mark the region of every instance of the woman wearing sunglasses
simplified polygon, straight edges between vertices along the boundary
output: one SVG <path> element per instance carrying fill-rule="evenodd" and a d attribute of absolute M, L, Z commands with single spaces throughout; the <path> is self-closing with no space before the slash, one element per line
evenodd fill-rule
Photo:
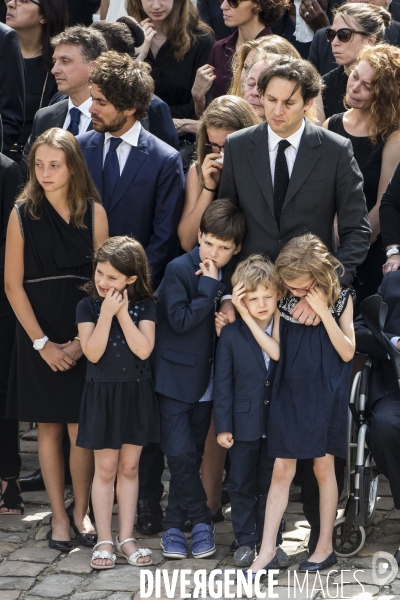
<path fill-rule="evenodd" d="M 333 23 L 331 28 L 326 29 L 326 37 L 331 46 L 333 55 L 338 66 L 323 77 L 325 88 L 322 93 L 322 104 L 319 99 L 318 108 L 321 118 L 321 122 L 335 114 L 343 112 L 343 104 L 349 72 L 354 64 L 361 49 L 366 45 L 373 45 L 383 42 L 385 38 L 385 32 L 391 21 L 391 14 L 383 8 L 363 3 L 349 3 L 339 7 L 335 13 Z"/>
<path fill-rule="evenodd" d="M 31 132 L 35 114 L 40 108 L 48 106 L 52 98 L 57 92 L 57 86 L 54 77 L 51 73 L 53 51 L 50 44 L 50 39 L 65 29 L 67 22 L 67 3 L 63 0 L 1 0 L 7 5 L 6 24 L 15 30 L 18 35 L 19 43 L 25 66 L 25 123 L 21 134 L 10 155 L 16 162 L 20 162 L 23 149 Z"/>
<path fill-rule="evenodd" d="M 351 140 L 356 160 L 364 178 L 364 191 L 372 229 L 371 246 L 365 261 L 357 270 L 357 276 L 360 284 L 357 288 L 357 307 L 364 298 L 376 293 L 382 279 L 382 267 L 386 259 L 380 236 L 379 209 L 382 196 L 400 160 L 400 105 L 398 101 L 400 94 L 400 48 L 387 44 L 381 44 L 374 47 L 365 46 L 360 52 L 348 79 L 345 104 L 350 110 L 332 116 L 323 124 L 324 128 L 331 130 Z"/>
<path fill-rule="evenodd" d="M 268 24 L 276 21 L 283 15 L 289 4 L 289 0 L 221 0 L 221 7 L 225 24 L 230 27 L 237 27 L 236 31 L 230 36 L 216 43 L 211 52 L 208 62 L 215 76 L 213 83 L 213 92 L 214 98 L 226 94 L 230 86 L 232 78 L 232 69 L 231 64 L 233 55 L 247 42 L 272 34 L 271 30 Z"/>

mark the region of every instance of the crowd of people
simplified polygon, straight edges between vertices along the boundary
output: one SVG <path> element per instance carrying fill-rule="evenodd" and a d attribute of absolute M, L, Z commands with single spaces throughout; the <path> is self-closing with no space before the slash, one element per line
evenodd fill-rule
<path fill-rule="evenodd" d="M 24 513 L 23 491 L 46 488 L 53 514 L 47 537 L 49 547 L 67 553 L 77 543 L 93 548 L 92 569 L 113 569 L 117 554 L 136 567 L 152 564 L 150 548 L 139 548 L 132 533 L 161 534 L 161 548 L 165 558 L 186 559 L 190 548 L 195 559 L 215 554 L 214 523 L 223 520 L 222 503 L 232 502 L 233 563 L 247 573 L 287 566 L 289 560 L 282 548 L 283 516 L 294 476 L 300 484 L 305 516 L 310 523 L 309 558 L 301 563 L 300 571 L 326 570 L 337 562 L 331 538 L 344 481 L 349 393 L 355 349 L 372 356 L 375 367 L 371 386 L 369 443 L 379 470 L 388 477 L 396 508 L 400 508 L 400 392 L 387 355 L 377 344 L 359 312 L 362 300 L 378 292 L 390 306 L 386 334 L 400 351 L 400 25 L 400 6 L 385 0 L 334 4 L 323 0 L 185 0 L 5 0 L 0 9 L 0 190 L 2 290 L 0 294 L 0 480 L 0 515 Z M 19 421 L 37 423 L 40 470 L 20 479 Z M 165 459 L 171 475 L 165 515 L 161 508 Z M 65 481 L 71 481 L 75 501 L 66 509 L 64 499 Z M 111 521 L 114 502 L 118 502 L 118 535 L 112 539 Z"/>

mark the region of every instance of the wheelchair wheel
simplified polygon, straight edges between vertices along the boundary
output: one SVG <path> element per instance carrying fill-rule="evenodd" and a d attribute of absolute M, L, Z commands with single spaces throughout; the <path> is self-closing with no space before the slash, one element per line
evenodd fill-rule
<path fill-rule="evenodd" d="M 377 468 L 373 459 L 371 461 L 371 466 L 367 468 L 364 468 L 364 505 L 365 523 L 365 527 L 369 527 L 373 520 L 378 492 L 379 475 L 376 475 Z"/>
<path fill-rule="evenodd" d="M 342 517 L 335 522 L 333 533 L 333 549 L 338 557 L 347 558 L 354 556 L 363 548 L 366 538 L 365 530 L 363 526 L 353 525 L 352 529 L 350 533 L 349 539 L 345 539 L 343 528 L 345 517 Z"/>

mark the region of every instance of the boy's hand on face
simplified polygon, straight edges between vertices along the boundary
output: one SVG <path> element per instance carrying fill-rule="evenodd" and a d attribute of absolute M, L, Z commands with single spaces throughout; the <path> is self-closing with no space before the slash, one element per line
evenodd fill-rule
<path fill-rule="evenodd" d="M 241 281 L 233 288 L 232 297 L 232 302 L 241 316 L 243 318 L 249 315 L 249 312 L 247 308 L 244 303 L 244 298 L 246 295 L 246 290 L 244 285 Z"/>
<path fill-rule="evenodd" d="M 205 276 L 213 278 L 217 280 L 218 280 L 218 269 L 215 265 L 212 260 L 208 259 L 206 259 L 201 263 L 199 265 L 200 269 L 196 272 L 196 276 L 201 274 Z"/>
<path fill-rule="evenodd" d="M 229 317 L 225 314 L 221 312 L 216 312 L 215 315 L 215 321 L 216 333 L 219 338 L 221 331 L 222 327 L 228 324 L 229 324 Z"/>
<path fill-rule="evenodd" d="M 217 436 L 217 441 L 219 445 L 223 447 L 228 449 L 231 448 L 234 443 L 232 433 L 228 432 L 222 432 L 224 433 L 219 433 Z"/>

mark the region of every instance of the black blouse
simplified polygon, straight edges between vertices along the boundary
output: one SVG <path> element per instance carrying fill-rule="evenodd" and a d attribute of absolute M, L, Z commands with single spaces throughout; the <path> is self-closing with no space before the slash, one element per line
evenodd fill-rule
<path fill-rule="evenodd" d="M 323 105 L 324 105 L 325 117 L 328 118 L 336 114 L 342 113 L 344 109 L 344 105 L 343 102 L 346 92 L 348 76 L 344 71 L 343 66 L 339 66 L 322 77 L 323 81 L 326 86 L 322 93 Z"/>

